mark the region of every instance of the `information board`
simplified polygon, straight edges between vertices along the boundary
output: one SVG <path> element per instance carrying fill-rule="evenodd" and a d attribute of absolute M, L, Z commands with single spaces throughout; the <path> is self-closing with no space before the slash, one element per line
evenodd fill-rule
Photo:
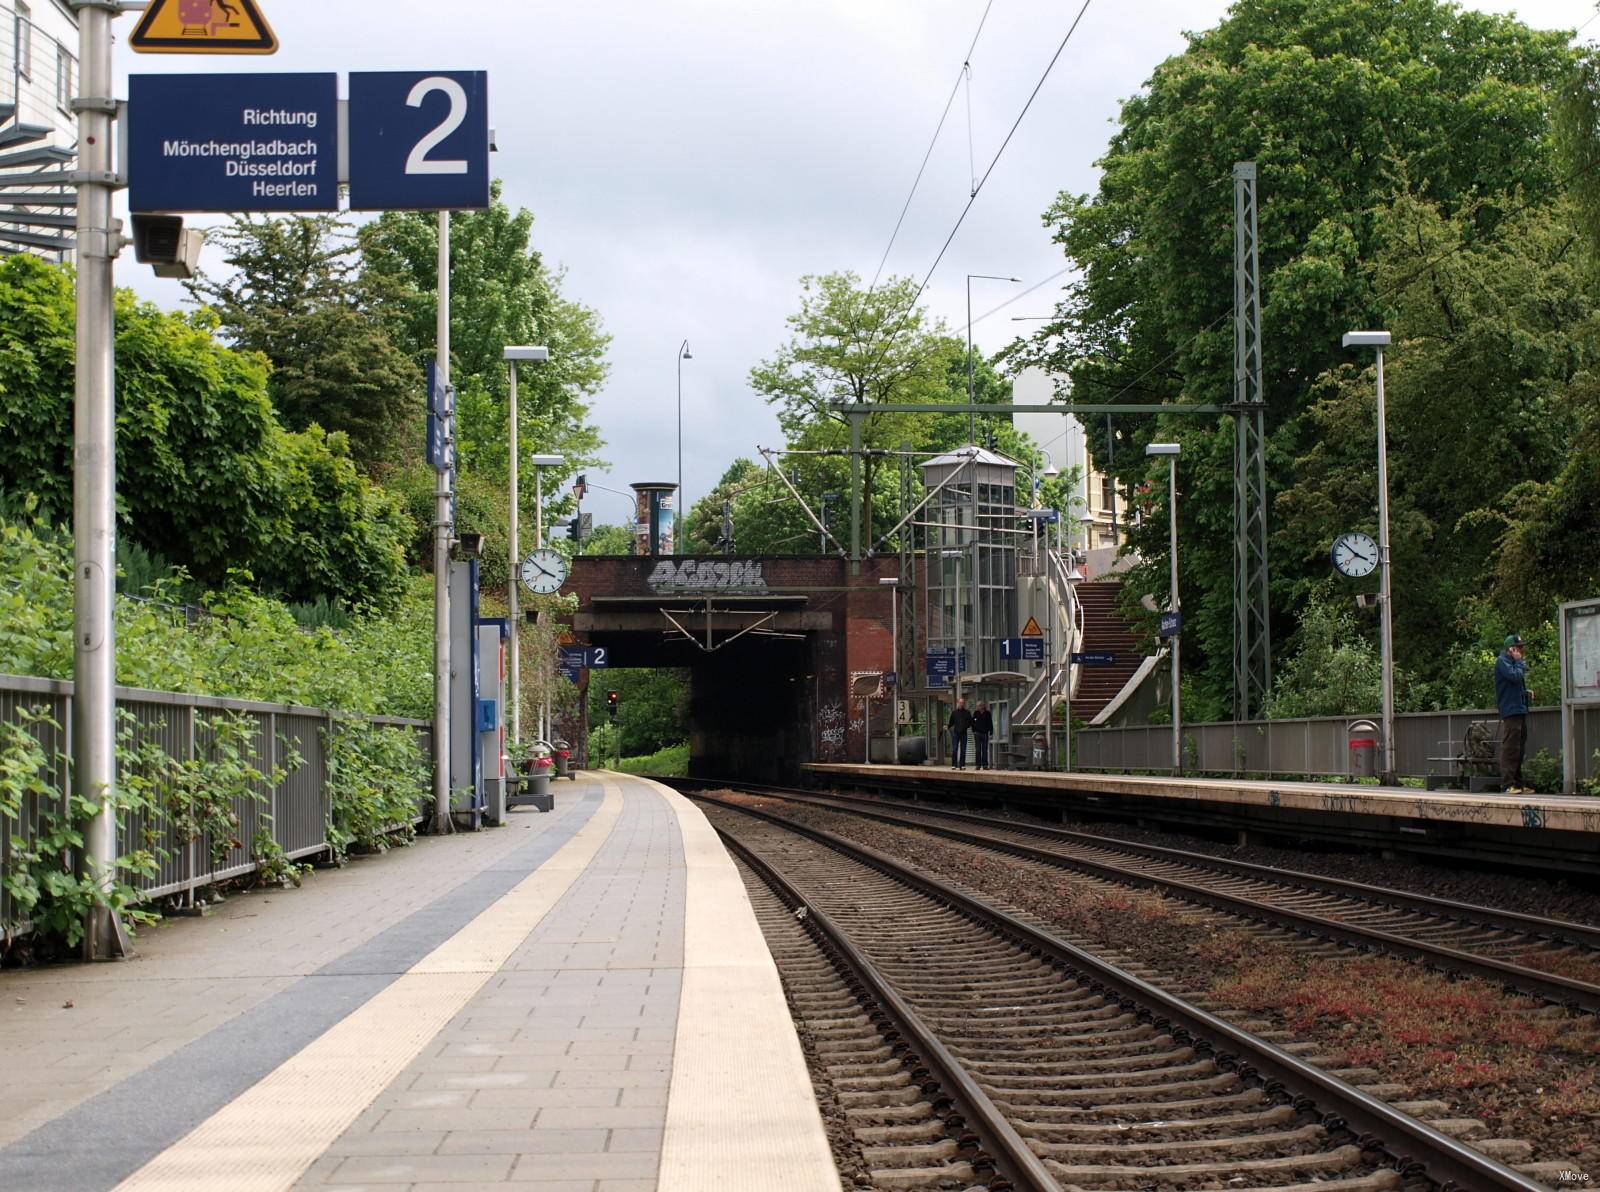
<path fill-rule="evenodd" d="M 1600 701 L 1600 603 L 1589 606 L 1566 609 L 1565 625 L 1568 687 L 1565 698 L 1575 701 Z"/>
<path fill-rule="evenodd" d="M 351 210 L 455 210 L 488 208 L 490 191 L 487 73 L 470 71 L 353 72 L 349 77 L 348 131 L 350 202 Z"/>
<path fill-rule="evenodd" d="M 129 80 L 128 131 L 130 211 L 140 212 L 331 211 L 338 209 L 337 74 L 228 74 L 132 75 Z"/>

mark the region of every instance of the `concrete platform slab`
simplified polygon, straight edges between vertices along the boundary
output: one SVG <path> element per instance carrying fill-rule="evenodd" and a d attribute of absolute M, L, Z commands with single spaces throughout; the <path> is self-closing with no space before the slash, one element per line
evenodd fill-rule
<path fill-rule="evenodd" d="M 383 873 L 356 895 L 329 882 L 334 910 L 321 907 L 317 883 L 280 899 L 301 915 L 274 909 L 234 936 L 228 914 L 150 938 L 140 963 L 19 975 L 20 1019 L 49 1017 L 31 999 L 86 987 L 105 1041 L 89 1043 L 60 1029 L 5 1043 L 41 1071 L 82 1061 L 73 1094 L 35 1106 L 12 1087 L 0 1092 L 44 1124 L 0 1146 L 0 1187 L 96 1189 L 495 1187 L 670 1189 L 745 1186 L 833 1190 L 840 1186 L 776 973 L 735 870 L 701 813 L 676 794 L 638 780 L 597 772 L 547 815 L 516 814 L 511 828 L 417 848 L 429 863 L 393 866 L 391 881 L 414 883 L 422 896 L 389 889 Z M 231 1016 L 151 1013 L 211 1003 L 219 991 L 233 993 Z M 219 970 L 263 969 L 257 985 L 198 977 L 212 955 Z M 170 1005 L 153 1004 L 147 984 L 176 995 Z"/>
<path fill-rule="evenodd" d="M 1561 795 L 1468 793 L 1345 783 L 1054 772 L 953 770 L 947 767 L 816 763 L 804 767 L 813 782 L 977 799 L 1004 799 L 1025 806 L 1082 812 L 1091 816 L 1147 814 L 1160 821 L 1297 833 L 1415 851 L 1545 865 L 1586 872 L 1600 859 L 1600 798 Z"/>

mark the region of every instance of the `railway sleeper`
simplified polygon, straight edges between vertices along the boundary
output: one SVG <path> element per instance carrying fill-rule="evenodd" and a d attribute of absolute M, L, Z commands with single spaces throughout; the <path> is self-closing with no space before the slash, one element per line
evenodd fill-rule
<path fill-rule="evenodd" d="M 1169 1119 L 1175 1114 L 1239 1108 L 1264 1104 L 1268 1098 L 1261 1089 L 1252 1087 L 1233 1094 L 1223 1094 L 1184 1100 L 1118 1102 L 1089 1106 L 1067 1106 L 1017 1102 L 996 1102 L 1010 1115 L 1040 1129 L 1048 1129 L 1053 1125 L 1093 1118 L 1109 1118 L 1122 1119 L 1146 1117 L 1157 1120 Z"/>
<path fill-rule="evenodd" d="M 1327 1131 L 1320 1124 L 1311 1124 L 1290 1130 L 1240 1135 L 1222 1138 L 1133 1142 L 1122 1140 L 1110 1143 L 1053 1143 L 1030 1140 L 1030 1147 L 1042 1158 L 1054 1158 L 1062 1161 L 1119 1158 L 1127 1161 L 1145 1157 L 1161 1160 L 1175 1156 L 1213 1155 L 1231 1164 L 1241 1155 L 1277 1152 L 1290 1148 L 1317 1147 L 1326 1139 Z"/>
<path fill-rule="evenodd" d="M 1262 1110 L 1238 1113 L 1221 1113 L 1205 1118 L 1159 1117 L 1143 1122 L 1121 1121 L 1091 1124 L 1054 1123 L 1034 1121 L 1015 1123 L 1028 1134 L 1047 1142 L 1065 1141 L 1076 1138 L 1091 1139 L 1098 1138 L 1136 1139 L 1145 1134 L 1180 1135 L 1185 1133 L 1245 1128 L 1265 1128 L 1287 1124 L 1297 1118 L 1299 1112 L 1291 1105 L 1278 1105 Z"/>
<path fill-rule="evenodd" d="M 1240 1186 L 1246 1177 L 1254 1175 L 1279 1175 L 1346 1172 L 1364 1163 L 1362 1150 L 1353 1144 L 1311 1154 L 1218 1162 L 1175 1163 L 1156 1166 L 1138 1166 L 1122 1164 L 1068 1164 L 1046 1157 L 1045 1163 L 1055 1175 L 1071 1181 L 1104 1189 L 1194 1188 L 1198 1181 L 1225 1181 L 1228 1186 Z M 1328 1185 L 1324 1182 L 1312 1186 L 1324 1188 Z"/>

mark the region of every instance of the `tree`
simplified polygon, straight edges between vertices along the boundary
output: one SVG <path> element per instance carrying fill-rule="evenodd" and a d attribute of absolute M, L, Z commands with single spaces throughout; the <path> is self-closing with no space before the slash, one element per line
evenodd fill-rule
<path fill-rule="evenodd" d="M 385 313 L 392 293 L 359 264 L 354 234 L 341 217 L 323 215 L 280 218 L 233 217 L 232 223 L 210 236 L 223 247 L 233 273 L 222 279 L 202 273 L 185 283 L 192 297 L 213 309 L 225 336 L 234 348 L 262 353 L 272 366 L 267 389 L 280 418 L 290 429 L 302 430 L 314 425 L 347 435 L 353 455 L 367 469 L 418 454 L 423 418 L 423 379 L 419 369 L 394 342 L 392 317 Z"/>
<path fill-rule="evenodd" d="M 875 289 L 862 289 L 859 276 L 849 271 L 801 278 L 800 310 L 787 319 L 792 338 L 774 356 L 751 369 L 751 387 L 778 411 L 778 420 L 792 447 L 839 450 L 850 447 L 849 418 L 834 407 L 847 403 L 870 409 L 890 404 L 948 400 L 952 342 L 939 322 L 930 323 L 923 307 L 915 306 L 916 286 L 910 279 L 891 278 Z M 916 416 L 882 411 L 860 416 L 862 447 L 892 451 L 902 440 L 918 438 Z M 873 513 L 884 459 L 869 454 L 862 461 L 861 537 L 870 545 L 876 521 Z"/>
<path fill-rule="evenodd" d="M 335 599 L 347 606 L 391 607 L 404 582 L 403 546 L 411 524 L 390 497 L 358 474 L 343 434 L 284 430 L 267 395 L 267 365 L 258 354 L 232 351 L 215 340 L 215 317 L 204 310 L 190 317 L 166 313 L 122 290 L 116 297 L 117 478 L 119 535 L 187 569 L 200 582 L 219 586 L 246 574 L 267 591 L 294 600 Z M 0 497 L 13 506 L 31 500 L 39 517 L 59 526 L 70 522 L 75 308 L 71 273 L 21 253 L 0 263 L 0 419 L 17 430 L 16 449 L 0 452 Z"/>
<path fill-rule="evenodd" d="M 563 489 L 564 479 L 597 463 L 601 437 L 588 421 L 589 401 L 601 390 L 607 374 L 605 354 L 609 341 L 595 312 L 561 295 L 562 274 L 547 269 L 540 254 L 529 247 L 534 217 L 525 209 L 512 212 L 501 199 L 497 182 L 489 210 L 454 214 L 451 223 L 451 379 L 457 390 L 457 432 L 459 468 L 504 480 L 508 473 L 509 381 L 502 351 L 507 345 L 540 344 L 550 348 L 549 362 L 522 366 L 519 371 L 520 449 L 527 455 L 552 452 L 566 456 L 564 465 L 545 471 L 546 519 L 562 517 L 573 503 Z M 436 348 L 437 220 L 431 212 L 386 212 L 358 233 L 366 271 L 393 296 L 399 346 L 415 362 L 434 357 Z M 524 511 L 531 523 L 531 490 Z"/>
<path fill-rule="evenodd" d="M 1546 581 L 1591 566 L 1581 546 L 1595 541 L 1592 528 L 1574 524 L 1557 551 L 1520 550 L 1563 520 L 1553 509 L 1539 511 L 1534 493 L 1545 493 L 1572 456 L 1582 403 L 1593 405 L 1592 371 L 1600 360 L 1600 297 L 1571 206 L 1552 203 L 1505 216 L 1484 233 L 1474 204 L 1449 218 L 1434 204 L 1406 194 L 1393 201 L 1381 220 L 1385 245 L 1373 263 L 1375 282 L 1389 297 L 1395 345 L 1386 356 L 1392 554 L 1402 598 L 1395 602 L 1396 655 L 1426 680 L 1439 677 L 1449 645 L 1462 632 L 1465 603 L 1488 593 L 1499 568 L 1501 593 L 1553 590 Z M 1331 539 L 1345 529 L 1375 530 L 1373 369 L 1364 361 L 1345 365 L 1325 375 L 1305 416 L 1311 445 L 1292 464 L 1293 483 L 1280 495 L 1274 548 L 1280 564 L 1302 564 L 1302 575 L 1289 590 L 1298 603 L 1315 583 Z M 1520 520 L 1511 553 L 1501 540 L 1512 507 Z M 1427 583 L 1406 583 L 1403 577 L 1425 575 Z M 1550 615 L 1545 602 L 1536 619 Z"/>
<path fill-rule="evenodd" d="M 1549 96 L 1574 61 L 1564 33 L 1536 32 L 1507 17 L 1460 10 L 1437 0 L 1240 0 L 1217 28 L 1190 36 L 1188 50 L 1158 66 L 1144 92 L 1125 101 L 1095 196 L 1062 194 L 1044 217 L 1071 263 L 1081 270 L 1050 322 L 1020 357 L 1069 376 L 1073 395 L 1083 401 L 1224 403 L 1232 399 L 1232 164 L 1252 160 L 1258 168 L 1269 489 L 1276 491 L 1291 478 L 1289 463 L 1312 448 L 1317 428 L 1307 414 L 1316 377 L 1346 362 L 1339 336 L 1351 327 L 1386 324 L 1393 295 L 1363 266 L 1381 251 L 1394 221 L 1383 218 L 1396 196 L 1414 188 L 1448 218 L 1472 208 L 1472 235 L 1490 234 L 1509 208 L 1480 202 L 1481 195 L 1516 194 L 1537 203 L 1554 191 Z M 1116 471 L 1127 481 L 1155 477 L 1139 448 L 1156 437 L 1181 441 L 1187 662 L 1219 702 L 1232 687 L 1232 426 L 1226 419 L 1128 416 L 1117 424 L 1133 441 L 1117 454 Z M 1164 591 L 1163 519 L 1151 519 L 1129 536 L 1148 563 L 1130 581 L 1142 593 Z M 1278 625 L 1314 566 L 1306 558 L 1274 559 L 1273 605 Z M 1097 459 L 1106 459 L 1104 427 L 1088 428 Z"/>
<path fill-rule="evenodd" d="M 621 751 L 624 756 L 640 756 L 687 739 L 688 691 L 689 676 L 687 670 L 668 668 L 624 669 L 591 673 L 588 689 L 588 723 L 596 726 L 608 723 L 607 692 L 619 692 L 618 724 L 621 732 Z"/>
<path fill-rule="evenodd" d="M 625 526 L 605 524 L 594 526 L 590 535 L 583 543 L 577 554 L 589 556 L 608 556 L 631 555 L 633 550 L 633 530 Z"/>

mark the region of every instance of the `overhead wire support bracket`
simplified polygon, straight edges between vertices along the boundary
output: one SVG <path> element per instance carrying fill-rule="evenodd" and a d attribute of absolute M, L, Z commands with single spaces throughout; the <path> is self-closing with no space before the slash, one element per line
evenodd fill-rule
<path fill-rule="evenodd" d="M 775 458 L 784 453 L 773 449 L 758 446 L 757 450 L 766 460 L 772 472 L 776 474 L 794 497 L 808 517 L 820 532 L 837 547 L 842 558 L 847 554 L 842 544 L 828 529 L 825 524 L 814 512 L 803 496 L 775 462 Z"/>

